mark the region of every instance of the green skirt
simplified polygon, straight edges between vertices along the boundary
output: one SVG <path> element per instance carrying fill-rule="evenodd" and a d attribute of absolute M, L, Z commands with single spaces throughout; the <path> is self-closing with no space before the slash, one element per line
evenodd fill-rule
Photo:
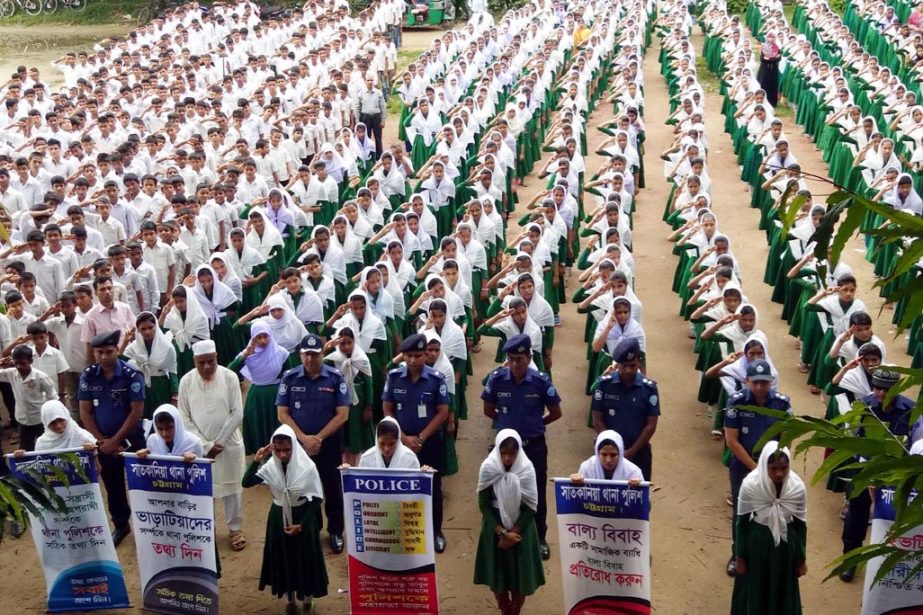
<path fill-rule="evenodd" d="M 534 519 L 522 530 L 522 538 L 519 544 L 509 550 L 503 551 L 498 548 L 498 539 L 494 531 L 493 521 L 488 516 L 484 516 L 478 543 L 475 565 L 474 584 L 486 585 L 495 593 L 511 591 L 521 595 L 532 595 L 545 581 L 540 552 L 539 538 Z"/>
<path fill-rule="evenodd" d="M 303 531 L 296 536 L 287 536 L 283 530 L 283 507 L 273 504 L 268 514 L 259 586 L 260 591 L 269 586 L 274 596 L 281 598 L 292 592 L 298 600 L 304 600 L 308 597 L 320 598 L 327 595 L 328 578 L 319 533 L 318 517 L 309 508 L 320 511 L 320 500 L 315 500 L 292 508 L 292 519 L 303 521 Z"/>
<path fill-rule="evenodd" d="M 153 414 L 160 405 L 166 404 L 170 404 L 172 400 L 173 392 L 169 376 L 152 376 L 150 386 L 146 387 L 144 403 L 143 419 L 153 419 Z"/>
<path fill-rule="evenodd" d="M 349 410 L 348 419 L 345 431 L 346 447 L 349 452 L 355 454 L 359 454 L 375 445 L 374 428 L 372 422 L 364 423 L 363 418 L 364 406 L 357 404 L 350 406 Z"/>
<path fill-rule="evenodd" d="M 242 424 L 246 455 L 251 455 L 270 442 L 272 435 L 280 425 L 277 417 L 276 404 L 276 396 L 279 384 L 256 385 L 251 383 L 248 390 L 244 406 L 244 416 Z"/>

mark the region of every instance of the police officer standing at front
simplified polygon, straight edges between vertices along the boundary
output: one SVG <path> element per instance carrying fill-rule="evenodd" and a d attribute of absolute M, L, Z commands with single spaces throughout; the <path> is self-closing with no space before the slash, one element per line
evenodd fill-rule
<path fill-rule="evenodd" d="M 625 457 L 640 468 L 645 480 L 651 480 L 652 470 L 652 449 L 650 441 L 656 430 L 660 414 L 659 397 L 656 382 L 640 373 L 641 350 L 637 339 L 630 338 L 618 344 L 614 350 L 613 357 L 616 362 L 615 373 L 603 374 L 593 388 L 591 405 L 593 426 L 597 433 L 611 428 L 622 436 L 625 448 Z"/>
<path fill-rule="evenodd" d="M 323 363 L 323 339 L 317 335 L 307 334 L 300 343 L 300 355 L 302 366 L 288 370 L 281 379 L 276 400 L 279 421 L 291 427 L 297 438 L 317 467 L 324 493 L 324 507 L 327 517 L 327 527 L 330 547 L 334 554 L 341 553 L 344 545 L 343 538 L 344 525 L 342 488 L 339 467 L 343 450 L 342 427 L 347 420 L 350 403 L 347 386 L 341 372 Z"/>
<path fill-rule="evenodd" d="M 495 430 L 512 429 L 518 432 L 522 440 L 523 450 L 534 465 L 539 494 L 536 515 L 536 521 L 541 544 L 541 555 L 543 560 L 550 559 L 550 549 L 546 541 L 547 517 L 546 485 L 548 481 L 547 459 L 548 451 L 545 436 L 546 426 L 562 417 L 561 400 L 549 376 L 531 367 L 532 351 L 530 337 L 524 333 L 512 337 L 504 344 L 503 351 L 507 357 L 506 365 L 492 371 L 481 395 L 484 405 L 484 414 L 493 420 Z"/>
<path fill-rule="evenodd" d="M 145 389 L 143 374 L 118 357 L 120 331 L 110 331 L 96 335 L 90 342 L 96 363 L 84 369 L 80 377 L 78 395 L 80 416 L 85 428 L 97 438 L 102 480 L 106 488 L 108 506 L 114 528 L 112 535 L 113 542 L 116 547 L 130 532 L 129 520 L 131 513 L 126 492 L 124 462 L 118 453 L 128 450 L 137 450 L 143 443 L 140 424 L 143 412 Z"/>
<path fill-rule="evenodd" d="M 734 553 L 738 497 L 741 484 L 749 472 L 757 467 L 758 452 L 754 447 L 769 427 L 780 419 L 750 410 L 743 410 L 743 406 L 756 406 L 792 414 L 789 397 L 771 390 L 773 378 L 769 363 L 763 360 L 755 360 L 747 367 L 746 387 L 729 398 L 724 420 L 724 428 L 726 445 L 733 455 L 729 464 L 729 470 L 733 511 L 732 522 L 732 554 L 728 562 L 726 570 L 729 576 L 736 576 L 736 565 Z"/>
<path fill-rule="evenodd" d="M 405 365 L 389 371 L 382 396 L 384 415 L 394 417 L 400 425 L 402 443 L 416 454 L 421 465 L 429 466 L 436 470 L 433 481 L 433 517 L 436 552 L 441 553 L 445 550 L 446 542 L 442 532 L 443 510 L 443 497 L 440 471 L 444 468 L 445 448 L 444 426 L 449 414 L 449 400 L 444 375 L 425 364 L 426 337 L 421 334 L 413 334 L 404 339 L 398 350 L 403 354 Z"/>

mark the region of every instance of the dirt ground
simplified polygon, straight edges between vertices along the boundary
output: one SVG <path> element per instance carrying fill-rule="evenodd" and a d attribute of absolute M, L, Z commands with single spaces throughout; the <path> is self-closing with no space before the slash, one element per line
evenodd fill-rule
<path fill-rule="evenodd" d="M 658 47 L 655 40 L 645 63 L 647 143 L 647 188 L 642 193 L 634 220 L 636 291 L 645 306 L 644 325 L 647 334 L 649 375 L 659 383 L 663 413 L 653 443 L 655 452 L 652 524 L 653 610 L 670 615 L 727 613 L 733 584 L 723 571 L 730 549 L 730 508 L 724 503 L 729 490 L 727 472 L 721 462 L 721 445 L 709 439 L 710 422 L 695 398 L 697 375 L 686 326 L 677 315 L 678 301 L 669 289 L 675 263 L 660 214 L 670 186 L 662 178 L 658 156 L 672 141 L 671 128 L 662 123 L 668 114 L 667 92 L 657 64 Z M 771 354 L 780 373 L 782 392 L 790 395 L 796 413 L 823 416 L 823 400 L 809 394 L 798 370 L 798 349 L 779 316 L 779 306 L 770 302 L 770 288 L 760 282 L 768 250 L 739 173 L 728 136 L 722 132 L 721 101 L 716 94 L 707 95 L 707 129 L 710 140 L 709 169 L 714 185 L 714 206 L 723 232 L 731 234 L 746 285 L 746 295 L 762 312 L 761 327 L 772 341 Z M 493 345 L 490 339 L 475 360 L 475 377 L 470 379 L 469 402 L 473 412 L 461 427 L 457 446 L 462 470 L 445 481 L 445 531 L 449 549 L 436 558 L 442 613 L 495 612 L 491 592 L 471 583 L 479 520 L 474 489 L 478 467 L 494 437 L 488 421 L 479 414 L 480 377 L 492 367 Z M 586 368 L 582 318 L 570 302 L 562 306 L 562 322 L 554 351 L 554 378 L 563 400 L 564 418 L 549 428 L 551 476 L 569 475 L 592 451 L 593 434 L 586 427 L 588 400 L 582 389 Z M 822 484 L 809 487 L 808 575 L 800 582 L 805 613 L 856 613 L 861 599 L 861 580 L 847 586 L 836 580 L 822 583 L 826 565 L 840 553 L 840 496 L 825 491 Z M 264 488 L 245 491 L 245 530 L 250 542 L 245 551 L 236 554 L 228 550 L 226 529 L 218 532 L 222 563 L 221 599 L 224 612 L 278 613 L 282 604 L 257 589 L 269 495 Z M 28 537 L 5 540 L 0 547 L 0 578 L 5 578 L 4 601 L 18 612 L 38 613 L 44 609 L 45 589 L 32 541 Z M 561 578 L 555 525 L 551 518 L 548 538 L 554 555 L 545 565 L 547 583 L 526 603 L 525 614 L 548 615 L 561 613 Z M 328 555 L 329 595 L 318 603 L 317 613 L 348 613 L 346 557 Z M 859 280 L 861 295 L 875 318 L 882 301 L 872 291 L 872 270 L 861 256 L 861 243 L 855 241 L 847 257 Z M 785 128 L 805 172 L 827 175 L 819 154 L 789 119 Z M 130 537 L 118 549 L 130 595 L 136 601 L 140 594 L 134 542 Z M 889 359 L 906 366 L 905 341 L 894 337 L 887 310 L 876 324 L 876 333 L 889 344 Z M 604 137 L 594 126 L 611 118 L 611 107 L 600 106 L 590 120 L 589 151 L 594 151 Z M 27 59 L 9 55 L 0 60 L 0 75 L 8 64 L 42 62 L 61 53 L 56 50 Z M 792 465 L 807 480 L 821 461 L 816 453 Z M 433 32 L 405 33 L 405 49 L 427 46 Z M 532 177 L 520 191 L 520 201 L 525 204 L 545 184 Z M 386 124 L 386 143 L 396 140 L 396 117 Z M 590 152 L 586 166 L 593 172 L 602 164 L 600 157 Z M 827 193 L 827 187 L 808 181 L 816 195 Z M 577 285 L 575 275 L 568 280 L 568 297 Z M 702 36 L 695 36 L 696 47 L 701 51 Z M 6 42 L 6 29 L 0 29 L 0 41 Z"/>

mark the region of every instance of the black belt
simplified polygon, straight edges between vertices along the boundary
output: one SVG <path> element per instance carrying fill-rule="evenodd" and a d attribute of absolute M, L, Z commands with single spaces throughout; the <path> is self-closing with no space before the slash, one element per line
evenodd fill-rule
<path fill-rule="evenodd" d="M 528 438 L 522 439 L 522 443 L 523 447 L 529 446 L 529 444 L 533 444 L 545 443 L 545 435 L 544 434 Z"/>

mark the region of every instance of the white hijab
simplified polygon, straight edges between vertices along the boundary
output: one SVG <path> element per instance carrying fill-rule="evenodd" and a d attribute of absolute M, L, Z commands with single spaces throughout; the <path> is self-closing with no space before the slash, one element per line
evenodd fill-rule
<path fill-rule="evenodd" d="M 147 437 L 146 446 L 152 454 L 180 456 L 188 452 L 194 453 L 198 457 L 202 457 L 204 453 L 201 439 L 187 431 L 181 416 L 177 408 L 170 404 L 163 404 L 154 411 L 151 432 Z M 172 447 L 168 445 L 156 431 L 156 419 L 159 414 L 168 414 L 174 421 L 174 435 Z"/>
<path fill-rule="evenodd" d="M 325 360 L 332 362 L 337 369 L 343 373 L 346 384 L 351 397 L 351 404 L 356 405 L 359 401 L 358 395 L 355 389 L 355 378 L 360 372 L 371 378 L 372 374 L 372 370 L 369 358 L 365 352 L 359 347 L 358 343 L 354 343 L 352 352 L 350 356 L 346 356 L 343 352 L 338 349 L 325 357 Z"/>
<path fill-rule="evenodd" d="M 184 320 L 176 306 L 172 306 L 164 321 L 164 325 L 172 334 L 173 340 L 180 352 L 192 346 L 194 342 L 209 339 L 210 335 L 210 327 L 209 322 L 194 292 L 184 287 L 186 294 L 187 307 Z"/>
<path fill-rule="evenodd" d="M 172 344 L 173 336 L 170 332 L 163 332 L 157 323 L 155 316 L 149 312 L 141 312 L 154 318 L 154 337 L 149 351 L 139 331 L 135 333 L 135 338 L 125 350 L 125 355 L 129 361 L 141 371 L 144 377 L 145 385 L 149 387 L 151 383 L 151 379 L 155 372 L 162 371 L 171 374 L 177 374 L 177 359 L 175 350 Z"/>
<path fill-rule="evenodd" d="M 41 417 L 44 431 L 35 441 L 35 451 L 41 451 L 80 448 L 86 443 L 95 443 L 96 439 L 90 432 L 82 428 L 71 418 L 71 414 L 64 404 L 57 400 L 48 400 L 41 406 Z M 59 419 L 67 420 L 67 426 L 63 432 L 58 434 L 50 430 L 50 424 Z"/>
<path fill-rule="evenodd" d="M 252 227 L 246 236 L 246 243 L 260 254 L 264 258 L 269 258 L 274 247 L 284 245 L 283 237 L 275 225 L 262 210 L 254 207 L 248 215 L 258 214 L 263 219 L 264 225 L 262 236 L 258 235 Z"/>
<path fill-rule="evenodd" d="M 390 463 L 386 464 L 377 443 L 377 427 L 376 430 L 376 445 L 365 451 L 360 458 L 358 467 L 371 468 L 410 469 L 420 469 L 420 464 L 416 454 L 401 442 L 401 430 L 398 422 L 393 417 L 384 417 L 379 424 L 387 422 L 391 423 L 397 429 L 398 433 L 397 442 L 391 458 Z"/>
<path fill-rule="evenodd" d="M 523 503 L 532 510 L 537 510 L 538 490 L 534 467 L 522 447 L 522 442 L 518 433 L 511 429 L 503 429 L 496 435 L 494 448 L 481 464 L 478 478 L 477 493 L 489 488 L 493 488 L 502 524 L 506 529 L 511 529 L 520 515 L 520 508 Z M 508 471 L 500 458 L 500 444 L 509 438 L 514 439 L 519 446 L 516 459 Z"/>
<path fill-rule="evenodd" d="M 193 292 L 209 323 L 210 328 L 214 328 L 225 315 L 226 308 L 235 303 L 237 299 L 232 290 L 222 282 L 216 272 L 209 265 L 203 264 L 196 268 Z M 212 299 L 208 298 L 199 280 L 199 274 L 204 270 L 210 272 L 213 278 Z M 188 306 L 187 308 L 187 319 L 188 317 Z"/>
<path fill-rule="evenodd" d="M 606 430 L 599 433 L 596 438 L 594 448 L 595 453 L 581 464 L 578 472 L 585 478 L 592 479 L 606 480 L 605 472 L 599 457 L 599 450 L 606 441 L 613 441 L 618 448 L 619 458 L 610 480 L 629 480 L 634 479 L 643 480 L 643 474 L 639 467 L 625 457 L 623 438 L 615 430 Z"/>
<path fill-rule="evenodd" d="M 776 487 L 769 475 L 768 464 L 770 456 L 779 449 L 778 442 L 770 441 L 762 449 L 757 467 L 746 476 L 741 486 L 738 502 L 737 515 L 752 515 L 753 520 L 770 529 L 776 546 L 782 541 L 787 541 L 787 525 L 795 518 L 806 522 L 807 514 L 806 490 L 802 480 L 791 469 L 782 486 L 780 495 L 776 497 Z M 791 459 L 791 453 L 787 447 L 780 450 Z"/>
<path fill-rule="evenodd" d="M 281 506 L 283 511 L 283 526 L 287 527 L 293 524 L 292 509 L 307 500 L 314 498 L 323 499 L 323 489 L 317 468 L 297 439 L 291 427 L 287 425 L 282 425 L 273 433 L 273 437 L 284 436 L 290 439 L 292 444 L 292 455 L 285 468 L 275 453 L 257 470 L 257 474 L 270 489 L 274 504 Z"/>
<path fill-rule="evenodd" d="M 278 293 L 269 297 L 267 304 L 270 310 L 279 309 L 284 311 L 283 317 L 276 319 L 270 313 L 260 319 L 271 328 L 274 340 L 289 352 L 293 352 L 297 348 L 304 336 L 308 333 L 304 325 L 294 314 L 285 298 Z"/>

